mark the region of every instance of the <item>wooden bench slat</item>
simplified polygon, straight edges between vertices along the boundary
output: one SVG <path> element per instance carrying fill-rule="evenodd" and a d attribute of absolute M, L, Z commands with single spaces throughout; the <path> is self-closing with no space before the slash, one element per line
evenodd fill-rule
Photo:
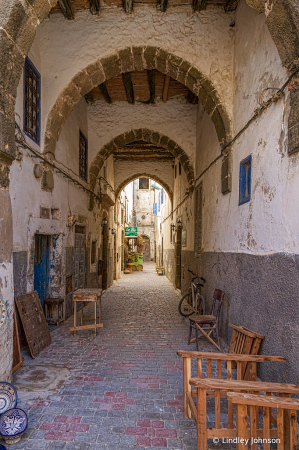
<path fill-rule="evenodd" d="M 286 409 L 299 410 L 299 399 L 281 397 L 267 396 L 263 395 L 247 394 L 238 393 L 234 392 L 227 393 L 227 399 L 233 403 L 247 405 L 256 405 L 262 407 L 271 408 L 269 407 L 280 409 Z"/>
<path fill-rule="evenodd" d="M 184 358 L 190 358 L 211 359 L 215 360 L 219 359 L 227 361 L 250 361 L 261 362 L 268 361 L 287 362 L 286 358 L 281 356 L 267 355 L 243 355 L 232 353 L 201 352 L 191 351 L 177 351 L 177 355 Z"/>
<path fill-rule="evenodd" d="M 275 383 L 267 382 L 246 381 L 240 380 L 223 380 L 208 378 L 204 378 L 200 379 L 196 378 L 190 378 L 189 382 L 191 386 L 196 387 L 201 387 L 217 389 L 231 389 L 235 391 L 237 390 L 241 390 L 258 392 L 260 391 L 280 393 L 290 393 L 299 394 L 299 387 L 294 384 Z"/>

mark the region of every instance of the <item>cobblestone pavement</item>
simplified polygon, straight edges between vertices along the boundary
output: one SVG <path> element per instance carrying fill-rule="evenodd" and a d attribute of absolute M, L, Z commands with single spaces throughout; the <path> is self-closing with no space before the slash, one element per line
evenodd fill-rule
<path fill-rule="evenodd" d="M 180 316 L 177 309 L 180 295 L 166 278 L 157 276 L 153 263 L 148 263 L 142 272 L 126 275 L 104 293 L 102 304 L 103 327 L 95 339 L 91 331 L 80 331 L 75 338 L 68 328 L 72 325 L 72 318 L 52 333 L 52 344 L 34 360 L 28 360 L 27 364 L 64 366 L 70 369 L 70 378 L 65 381 L 59 390 L 41 398 L 19 399 L 18 406 L 26 410 L 29 418 L 29 428 L 19 443 L 10 446 L 10 450 L 21 449 L 56 450 L 143 450 L 147 448 L 154 450 L 173 449 L 196 449 L 196 431 L 193 420 L 185 420 L 183 415 L 182 376 L 182 360 L 175 354 L 178 349 L 190 349 L 187 344 L 188 330 L 188 321 Z M 212 345 L 203 341 L 201 350 L 213 351 Z"/>

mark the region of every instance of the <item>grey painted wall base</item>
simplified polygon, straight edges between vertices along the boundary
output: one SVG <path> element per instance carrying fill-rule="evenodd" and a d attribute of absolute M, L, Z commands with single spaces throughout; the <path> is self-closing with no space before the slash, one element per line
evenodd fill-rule
<path fill-rule="evenodd" d="M 221 317 L 221 336 L 228 343 L 232 332 L 227 332 L 229 323 L 243 325 L 266 336 L 262 346 L 262 354 L 286 356 L 288 363 L 261 363 L 259 374 L 261 379 L 269 381 L 299 383 L 299 303 L 298 299 L 299 285 L 299 256 L 280 253 L 262 256 L 239 253 L 215 253 L 209 252 L 202 254 L 202 275 L 208 280 L 204 293 L 206 299 L 212 299 L 213 288 L 220 288 L 225 292 L 226 296 Z"/>
<path fill-rule="evenodd" d="M 181 290 L 183 294 L 189 290 L 192 276 L 187 272 L 188 267 L 208 280 L 202 292 L 206 300 L 207 311 L 209 312 L 212 305 L 212 299 L 214 288 L 220 288 L 226 293 L 220 319 L 220 334 L 225 343 L 229 344 L 232 332 L 229 323 L 238 324 L 245 326 L 265 336 L 261 350 L 262 354 L 286 356 L 288 363 L 268 363 L 260 364 L 259 375 L 262 380 L 277 382 L 286 382 L 299 383 L 299 302 L 298 298 L 299 286 L 299 255 L 279 253 L 261 256 L 242 253 L 224 253 L 210 252 L 202 253 L 201 258 L 195 258 L 193 251 L 182 250 L 182 283 Z"/>

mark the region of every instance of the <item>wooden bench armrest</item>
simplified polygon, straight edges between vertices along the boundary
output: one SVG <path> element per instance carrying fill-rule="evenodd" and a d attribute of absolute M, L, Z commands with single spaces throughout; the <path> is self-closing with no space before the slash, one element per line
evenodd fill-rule
<path fill-rule="evenodd" d="M 299 399 L 280 397 L 260 395 L 249 394 L 230 392 L 227 395 L 228 400 L 235 404 L 240 404 L 256 406 L 274 408 L 282 409 L 299 410 Z"/>
<path fill-rule="evenodd" d="M 282 356 L 266 355 L 249 355 L 230 353 L 203 352 L 191 351 L 177 351 L 177 355 L 184 358 L 208 359 L 215 360 L 237 361 L 250 362 L 262 362 L 266 361 L 287 362 L 286 358 Z"/>

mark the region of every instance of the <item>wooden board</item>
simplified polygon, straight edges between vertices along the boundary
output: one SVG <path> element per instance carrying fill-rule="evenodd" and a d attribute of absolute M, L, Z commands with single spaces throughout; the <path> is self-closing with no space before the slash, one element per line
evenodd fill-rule
<path fill-rule="evenodd" d="M 23 364 L 23 359 L 21 356 L 20 346 L 19 339 L 17 323 L 16 318 L 16 314 L 14 311 L 13 335 L 13 358 L 12 373 L 16 372 Z"/>
<path fill-rule="evenodd" d="M 30 351 L 32 358 L 35 358 L 40 352 L 51 344 L 51 337 L 41 304 L 38 295 L 37 290 L 14 298 L 18 309 Z"/>

